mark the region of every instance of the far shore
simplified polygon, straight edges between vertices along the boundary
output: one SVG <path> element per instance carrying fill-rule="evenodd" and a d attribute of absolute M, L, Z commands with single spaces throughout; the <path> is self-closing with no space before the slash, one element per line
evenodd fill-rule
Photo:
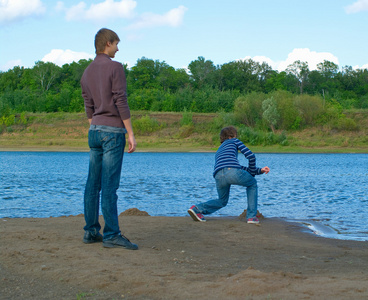
<path fill-rule="evenodd" d="M 220 144 L 218 136 L 221 127 L 220 122 L 225 122 L 219 114 L 213 114 L 193 113 L 190 125 L 182 125 L 183 113 L 154 112 L 146 111 L 133 111 L 134 119 L 135 136 L 137 143 L 137 152 L 215 152 Z M 368 124 L 367 110 L 361 112 L 351 111 L 346 115 L 358 125 L 357 130 L 339 130 L 326 126 L 316 125 L 286 132 L 276 129 L 274 133 L 265 130 L 254 130 L 253 135 L 243 133 L 242 140 L 254 153 L 368 153 L 368 148 L 366 139 Z M 84 113 L 40 113 L 29 115 L 29 122 L 25 125 L 15 125 L 8 128 L 1 127 L 0 142 L 0 151 L 76 152 L 88 152 L 88 132 L 89 126 Z M 158 126 L 153 132 L 148 125 L 143 126 L 140 121 L 144 116 L 148 118 Z"/>
<path fill-rule="evenodd" d="M 311 154 L 315 153 L 320 154 L 324 153 L 333 154 L 352 154 L 354 153 L 359 154 L 364 154 L 368 153 L 368 148 L 344 148 L 338 147 L 334 148 L 330 147 L 324 148 L 299 148 L 293 147 L 291 148 L 278 146 L 276 147 L 248 146 L 255 153 L 285 153 Z M 76 147 L 54 146 L 49 146 L 45 147 L 39 146 L 0 146 L 0 152 L 89 152 L 89 147 Z M 197 153 L 209 153 L 216 152 L 217 148 L 203 147 L 196 147 L 184 146 L 176 147 L 172 146 L 164 147 L 139 147 L 139 144 L 135 152 L 170 153 L 186 153 L 190 152 Z"/>

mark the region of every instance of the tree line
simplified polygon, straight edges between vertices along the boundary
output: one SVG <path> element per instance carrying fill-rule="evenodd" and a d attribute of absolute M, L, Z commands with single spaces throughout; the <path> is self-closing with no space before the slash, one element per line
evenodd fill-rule
<path fill-rule="evenodd" d="M 235 61 L 216 66 L 211 60 L 200 57 L 190 63 L 187 69 L 176 69 L 165 62 L 141 57 L 133 67 L 129 68 L 125 65 L 127 81 L 129 105 L 132 110 L 142 110 L 176 112 L 190 111 L 203 113 L 216 112 L 234 112 L 243 123 L 249 126 L 255 126 L 260 123 L 269 125 L 270 130 L 298 128 L 311 122 L 306 115 L 326 117 L 327 110 L 339 111 L 351 108 L 368 108 L 368 69 L 354 69 L 350 66 L 346 66 L 341 69 L 334 63 L 326 60 L 317 65 L 317 70 L 309 70 L 307 62 L 296 61 L 281 72 L 274 70 L 266 63 L 259 63 L 251 59 Z M 3 121 L 10 116 L 28 112 L 84 112 L 84 104 L 81 96 L 80 79 L 85 69 L 92 60 L 81 60 L 60 67 L 52 63 L 39 61 L 32 68 L 16 67 L 5 72 L 0 72 L 0 117 Z"/>

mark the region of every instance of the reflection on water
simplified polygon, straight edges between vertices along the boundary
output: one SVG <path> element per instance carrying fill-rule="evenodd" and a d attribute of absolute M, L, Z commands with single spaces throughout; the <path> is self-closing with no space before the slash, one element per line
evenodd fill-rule
<path fill-rule="evenodd" d="M 264 216 L 313 221 L 333 229 L 338 238 L 349 238 L 368 241 L 368 220 L 367 216 L 368 154 L 257 154 L 257 164 L 261 167 L 267 165 L 272 169 L 268 175 L 257 176 L 259 187 L 259 209 Z M 44 217 L 68 215 L 75 215 L 83 213 L 83 193 L 88 167 L 88 153 L 15 152 L 0 152 L 0 217 Z M 120 188 L 118 192 L 120 212 L 133 207 L 146 211 L 153 216 L 185 216 L 187 208 L 193 204 L 217 197 L 214 180 L 212 176 L 214 157 L 214 153 L 134 153 L 125 155 Z M 233 186 L 228 206 L 218 212 L 213 216 L 232 216 L 240 215 L 246 207 L 245 189 Z M 246 160 L 240 156 L 241 161 L 246 165 Z"/>

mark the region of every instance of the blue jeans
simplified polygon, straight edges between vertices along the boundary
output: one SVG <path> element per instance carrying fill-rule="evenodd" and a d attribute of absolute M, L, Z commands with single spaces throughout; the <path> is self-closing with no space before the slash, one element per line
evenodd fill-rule
<path fill-rule="evenodd" d="M 258 190 L 257 183 L 256 179 L 252 176 L 246 171 L 241 169 L 233 168 L 224 168 L 217 172 L 215 176 L 216 184 L 218 195 L 218 199 L 209 201 L 196 205 L 195 205 L 199 212 L 203 214 L 210 214 L 226 206 L 228 202 L 230 193 L 230 189 L 231 185 L 238 185 L 246 187 L 247 197 L 248 202 L 247 213 L 247 219 L 256 217 L 257 212 Z"/>
<path fill-rule="evenodd" d="M 90 151 L 89 171 L 84 195 L 84 214 L 86 223 L 84 230 L 94 233 L 98 233 L 101 228 L 99 221 L 99 214 L 100 192 L 101 194 L 101 208 L 105 223 L 103 234 L 104 240 L 112 238 L 121 233 L 120 232 L 118 220 L 117 201 L 118 197 L 116 192 L 119 187 L 125 145 L 126 143 L 125 137 L 126 129 L 107 126 L 91 125 L 88 136 L 88 140 Z"/>

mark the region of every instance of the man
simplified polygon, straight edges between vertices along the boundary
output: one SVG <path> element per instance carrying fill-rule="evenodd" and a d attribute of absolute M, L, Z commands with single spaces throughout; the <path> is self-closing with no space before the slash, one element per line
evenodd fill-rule
<path fill-rule="evenodd" d="M 86 69 L 81 79 L 82 95 L 84 99 L 85 109 L 90 125 L 88 140 L 90 151 L 89 171 L 84 196 L 84 212 L 86 224 L 84 228 L 85 232 L 83 242 L 88 243 L 103 242 L 103 247 L 119 247 L 132 250 L 137 250 L 138 246 L 130 242 L 126 237 L 122 235 L 119 227 L 117 205 L 117 190 L 119 186 L 124 150 L 126 142 L 125 134 L 128 133 L 128 153 L 134 152 L 136 148 L 136 143 L 132 127 L 126 91 L 126 79 L 123 66 L 121 63 L 112 60 L 118 50 L 119 37 L 116 33 L 103 27 L 96 33 L 95 40 L 96 56 L 94 60 Z M 101 194 L 101 208 L 105 223 L 103 236 L 99 233 L 101 226 L 99 222 L 99 212 L 100 192 Z"/>

